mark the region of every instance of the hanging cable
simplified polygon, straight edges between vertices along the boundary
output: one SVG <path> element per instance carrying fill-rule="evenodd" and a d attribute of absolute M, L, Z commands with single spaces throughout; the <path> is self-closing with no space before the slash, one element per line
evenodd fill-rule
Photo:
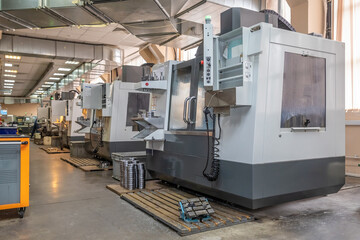
<path fill-rule="evenodd" d="M 73 92 L 79 94 L 81 93 L 76 89 L 73 89 L 68 92 Z"/>
<path fill-rule="evenodd" d="M 203 171 L 203 176 L 207 178 L 209 182 L 210 181 L 216 181 L 219 175 L 220 169 L 219 150 L 218 146 L 220 145 L 221 133 L 220 119 L 220 115 L 218 115 L 219 137 L 217 138 L 215 134 L 216 119 L 216 115 L 211 113 L 210 109 L 207 107 L 205 107 L 204 112 L 205 116 L 205 120 L 207 132 L 207 145 L 208 143 L 207 159 L 205 167 Z M 213 123 L 212 136 L 210 136 L 209 123 L 209 118 L 213 120 Z M 211 159 L 211 166 L 210 171 L 208 174 L 206 171 L 208 167 L 210 159 Z M 212 141 L 212 147 L 210 142 L 210 141 Z"/>
<path fill-rule="evenodd" d="M 102 139 L 103 131 L 103 127 L 101 126 L 100 134 L 99 135 L 97 141 L 97 145 L 94 147 L 92 143 L 92 130 L 94 125 L 96 121 L 95 119 L 96 115 L 96 111 L 93 111 L 93 121 L 90 127 L 90 145 L 92 149 L 93 147 L 92 153 L 96 154 L 99 150 L 99 149 L 102 145 Z"/>

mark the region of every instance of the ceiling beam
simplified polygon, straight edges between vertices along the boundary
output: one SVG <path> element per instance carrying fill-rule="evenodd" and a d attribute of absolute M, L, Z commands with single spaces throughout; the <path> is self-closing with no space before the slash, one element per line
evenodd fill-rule
<path fill-rule="evenodd" d="M 40 77 L 36 82 L 34 85 L 34 87 L 29 90 L 25 95 L 27 97 L 29 97 L 36 89 L 38 84 L 40 84 L 43 79 L 52 71 L 54 67 L 54 63 L 52 62 L 50 63 L 49 63 L 47 67 Z"/>

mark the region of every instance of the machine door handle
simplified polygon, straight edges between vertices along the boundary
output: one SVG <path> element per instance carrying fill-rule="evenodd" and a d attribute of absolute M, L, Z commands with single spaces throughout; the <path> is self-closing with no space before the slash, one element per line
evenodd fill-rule
<path fill-rule="evenodd" d="M 190 97 L 186 97 L 188 98 L 185 98 L 184 102 L 183 115 L 183 120 L 185 123 L 189 123 L 187 119 L 188 102 L 190 99 Z"/>
<path fill-rule="evenodd" d="M 188 118 L 187 120 L 189 124 L 193 124 L 196 122 L 192 120 L 191 117 L 192 104 L 193 100 L 196 106 L 196 103 L 197 100 L 196 96 L 192 96 L 189 100 L 188 109 Z"/>

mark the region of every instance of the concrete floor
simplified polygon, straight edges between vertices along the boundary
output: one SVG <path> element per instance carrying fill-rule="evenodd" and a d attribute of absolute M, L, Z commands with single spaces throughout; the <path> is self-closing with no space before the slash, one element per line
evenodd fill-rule
<path fill-rule="evenodd" d="M 159 240 L 164 239 L 206 239 L 210 240 L 231 239 L 360 239 L 360 187 L 351 188 L 332 195 L 289 203 L 252 212 L 260 219 L 257 221 L 185 237 L 181 237 L 164 225 L 158 222 L 121 199 L 116 195 L 105 188 L 106 184 L 115 183 L 111 176 L 111 172 L 96 172 L 86 173 L 60 160 L 58 155 L 48 155 L 35 145 L 31 146 L 30 202 L 31 206 L 27 210 L 24 219 L 18 219 L 15 211 L 1 211 L 0 216 L 0 239 L 8 240 L 15 239 L 44 239 L 48 240 L 57 239 L 155 239 Z M 360 184 L 360 179 L 353 178 L 348 180 L 350 184 Z"/>

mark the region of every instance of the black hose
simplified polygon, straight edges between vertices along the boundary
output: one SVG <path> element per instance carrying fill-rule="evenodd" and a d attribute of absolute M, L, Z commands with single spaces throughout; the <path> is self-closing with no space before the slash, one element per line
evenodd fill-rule
<path fill-rule="evenodd" d="M 207 178 L 209 182 L 210 181 L 216 181 L 219 175 L 220 170 L 219 149 L 217 146 L 220 144 L 221 132 L 220 119 L 220 115 L 218 115 L 219 136 L 220 137 L 216 138 L 215 133 L 216 119 L 216 115 L 211 113 L 208 107 L 204 109 L 206 127 L 207 131 L 208 147 L 207 155 L 207 159 L 205 167 L 203 171 L 203 176 Z M 210 134 L 208 119 L 208 114 L 213 121 L 212 137 Z M 206 173 L 209 163 L 211 157 L 211 161 L 212 160 L 211 164 L 210 173 Z M 212 140 L 212 147 L 210 147 L 210 137 Z"/>
<path fill-rule="evenodd" d="M 68 92 L 74 92 L 78 94 L 80 94 L 80 93 L 77 89 L 73 89 Z"/>

